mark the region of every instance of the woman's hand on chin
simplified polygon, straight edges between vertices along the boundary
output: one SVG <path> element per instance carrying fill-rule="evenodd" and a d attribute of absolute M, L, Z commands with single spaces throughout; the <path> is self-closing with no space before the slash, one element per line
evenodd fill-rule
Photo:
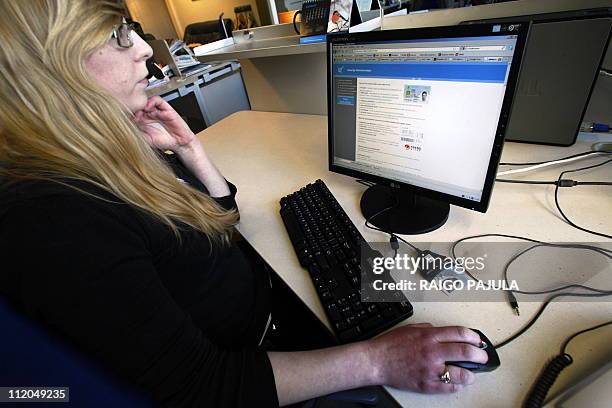
<path fill-rule="evenodd" d="M 134 113 L 134 118 L 136 123 L 141 130 L 145 138 L 150 145 L 161 150 L 170 150 L 180 155 L 183 150 L 191 150 L 198 141 L 194 134 L 178 113 L 164 100 L 158 96 L 153 96 L 147 102 L 143 109 Z"/>
<path fill-rule="evenodd" d="M 204 185 L 212 197 L 223 197 L 230 194 L 229 186 L 221 174 L 209 158 L 200 142 L 181 117 L 168 103 L 158 96 L 154 96 L 149 99 L 143 109 L 134 113 L 134 120 L 141 130 L 145 138 L 150 145 L 161 150 L 171 150 L 180 158 L 182 162 Z"/>

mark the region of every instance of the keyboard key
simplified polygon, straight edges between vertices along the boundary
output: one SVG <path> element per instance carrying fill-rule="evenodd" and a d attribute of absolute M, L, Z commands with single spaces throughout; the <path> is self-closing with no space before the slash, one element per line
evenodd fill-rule
<path fill-rule="evenodd" d="M 316 261 L 316 260 L 313 255 L 314 254 L 308 254 L 304 260 L 304 263 L 308 266 L 313 265 Z"/>
<path fill-rule="evenodd" d="M 349 327 L 356 325 L 358 322 L 358 320 L 356 316 L 352 315 L 350 316 L 348 316 L 345 321 Z"/>
<path fill-rule="evenodd" d="M 309 271 L 311 275 L 311 277 L 313 280 L 315 276 L 319 276 L 321 272 L 321 269 L 315 264 L 313 264 L 309 266 Z"/>
<path fill-rule="evenodd" d="M 335 303 L 331 303 L 327 305 L 327 310 L 331 320 L 334 321 L 338 321 L 342 320 L 342 317 L 340 313 L 336 304 Z"/>
<path fill-rule="evenodd" d="M 341 331 L 345 330 L 348 326 L 346 322 L 344 321 L 339 321 L 334 323 L 334 328 L 335 326 L 336 330 Z"/>
<path fill-rule="evenodd" d="M 390 307 L 383 309 L 382 314 L 385 319 L 389 320 L 394 318 L 395 316 L 396 318 L 396 312 Z"/>
<path fill-rule="evenodd" d="M 404 302 L 396 303 L 397 307 L 402 314 L 408 313 L 412 314 L 413 310 L 412 305 L 407 301 L 402 301 Z"/>
<path fill-rule="evenodd" d="M 363 321 L 368 319 L 369 317 L 368 313 L 364 310 L 360 310 L 356 315 L 359 320 L 359 321 Z"/>
<path fill-rule="evenodd" d="M 339 339 L 343 342 L 348 342 L 354 340 L 360 336 L 362 332 L 361 328 L 359 326 L 355 326 L 355 327 L 339 333 L 338 335 Z"/>
<path fill-rule="evenodd" d="M 347 258 L 346 257 L 344 253 L 340 250 L 336 250 L 335 252 L 336 258 L 340 261 L 342 261 Z"/>
<path fill-rule="evenodd" d="M 373 329 L 379 325 L 383 322 L 383 317 L 379 314 L 377 314 L 362 322 L 362 326 L 365 331 L 370 331 L 368 330 Z"/>
<path fill-rule="evenodd" d="M 330 267 L 325 257 L 321 251 L 317 251 L 314 255 L 317 263 L 322 269 L 329 269 Z"/>
<path fill-rule="evenodd" d="M 376 304 L 371 304 L 366 307 L 366 311 L 371 314 L 372 314 L 378 311 L 378 308 Z"/>
<path fill-rule="evenodd" d="M 333 253 L 331 249 L 329 249 L 325 251 L 325 254 L 329 264 L 332 266 L 337 265 L 338 263 L 338 261 Z"/>

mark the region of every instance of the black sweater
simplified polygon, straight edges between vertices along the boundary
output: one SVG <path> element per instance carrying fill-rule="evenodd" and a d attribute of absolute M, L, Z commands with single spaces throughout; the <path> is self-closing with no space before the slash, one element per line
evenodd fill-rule
<path fill-rule="evenodd" d="M 278 405 L 273 373 L 266 353 L 257 347 L 268 317 L 268 285 L 261 272 L 253 269 L 237 247 L 212 247 L 204 235 L 192 229 L 185 229 L 180 245 L 169 229 L 149 215 L 88 184 L 80 183 L 79 187 L 113 201 L 109 202 L 91 197 L 56 183 L 35 181 L 22 183 L 0 190 L 0 245 L 3 255 L 3 266 L 0 272 L 0 292 L 17 309 L 42 323 L 49 329 L 131 382 L 147 390 L 157 400 L 172 407 L 273 407 Z M 199 189 L 205 190 L 204 186 L 175 159 L 169 158 L 177 176 Z M 230 184 L 233 195 L 216 200 L 227 209 L 235 206 L 235 187 Z"/>

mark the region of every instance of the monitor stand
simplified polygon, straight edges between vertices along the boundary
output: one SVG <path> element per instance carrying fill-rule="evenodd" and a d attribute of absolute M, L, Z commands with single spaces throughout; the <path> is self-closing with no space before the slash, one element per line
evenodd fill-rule
<path fill-rule="evenodd" d="M 432 231 L 442 226 L 448 219 L 450 208 L 450 204 L 418 195 L 401 188 L 393 188 L 381 185 L 375 185 L 370 187 L 363 193 L 360 204 L 362 212 L 366 220 L 388 207 L 393 207 L 370 219 L 369 223 L 387 232 L 392 232 L 400 234 L 420 234 Z"/>

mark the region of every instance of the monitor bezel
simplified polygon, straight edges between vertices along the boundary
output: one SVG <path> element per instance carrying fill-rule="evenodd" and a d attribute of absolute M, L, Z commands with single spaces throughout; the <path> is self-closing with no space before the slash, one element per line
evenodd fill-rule
<path fill-rule="evenodd" d="M 327 94 L 328 116 L 328 169 L 333 172 L 381 184 L 408 189 L 416 194 L 421 195 L 480 212 L 487 212 L 495 179 L 503 148 L 504 141 L 521 65 L 529 24 L 524 22 L 516 23 L 503 23 L 500 32 L 493 32 L 493 27 L 501 24 L 479 24 L 406 29 L 331 35 L 327 35 Z M 475 201 L 434 190 L 395 180 L 389 179 L 333 164 L 334 152 L 332 119 L 334 114 L 332 72 L 332 60 L 331 47 L 335 44 L 378 41 L 409 40 L 440 38 L 472 37 L 485 36 L 507 36 L 517 35 L 515 51 L 508 76 L 508 80 L 485 179 L 481 200 Z M 509 26 L 513 26 L 511 32 Z"/>

